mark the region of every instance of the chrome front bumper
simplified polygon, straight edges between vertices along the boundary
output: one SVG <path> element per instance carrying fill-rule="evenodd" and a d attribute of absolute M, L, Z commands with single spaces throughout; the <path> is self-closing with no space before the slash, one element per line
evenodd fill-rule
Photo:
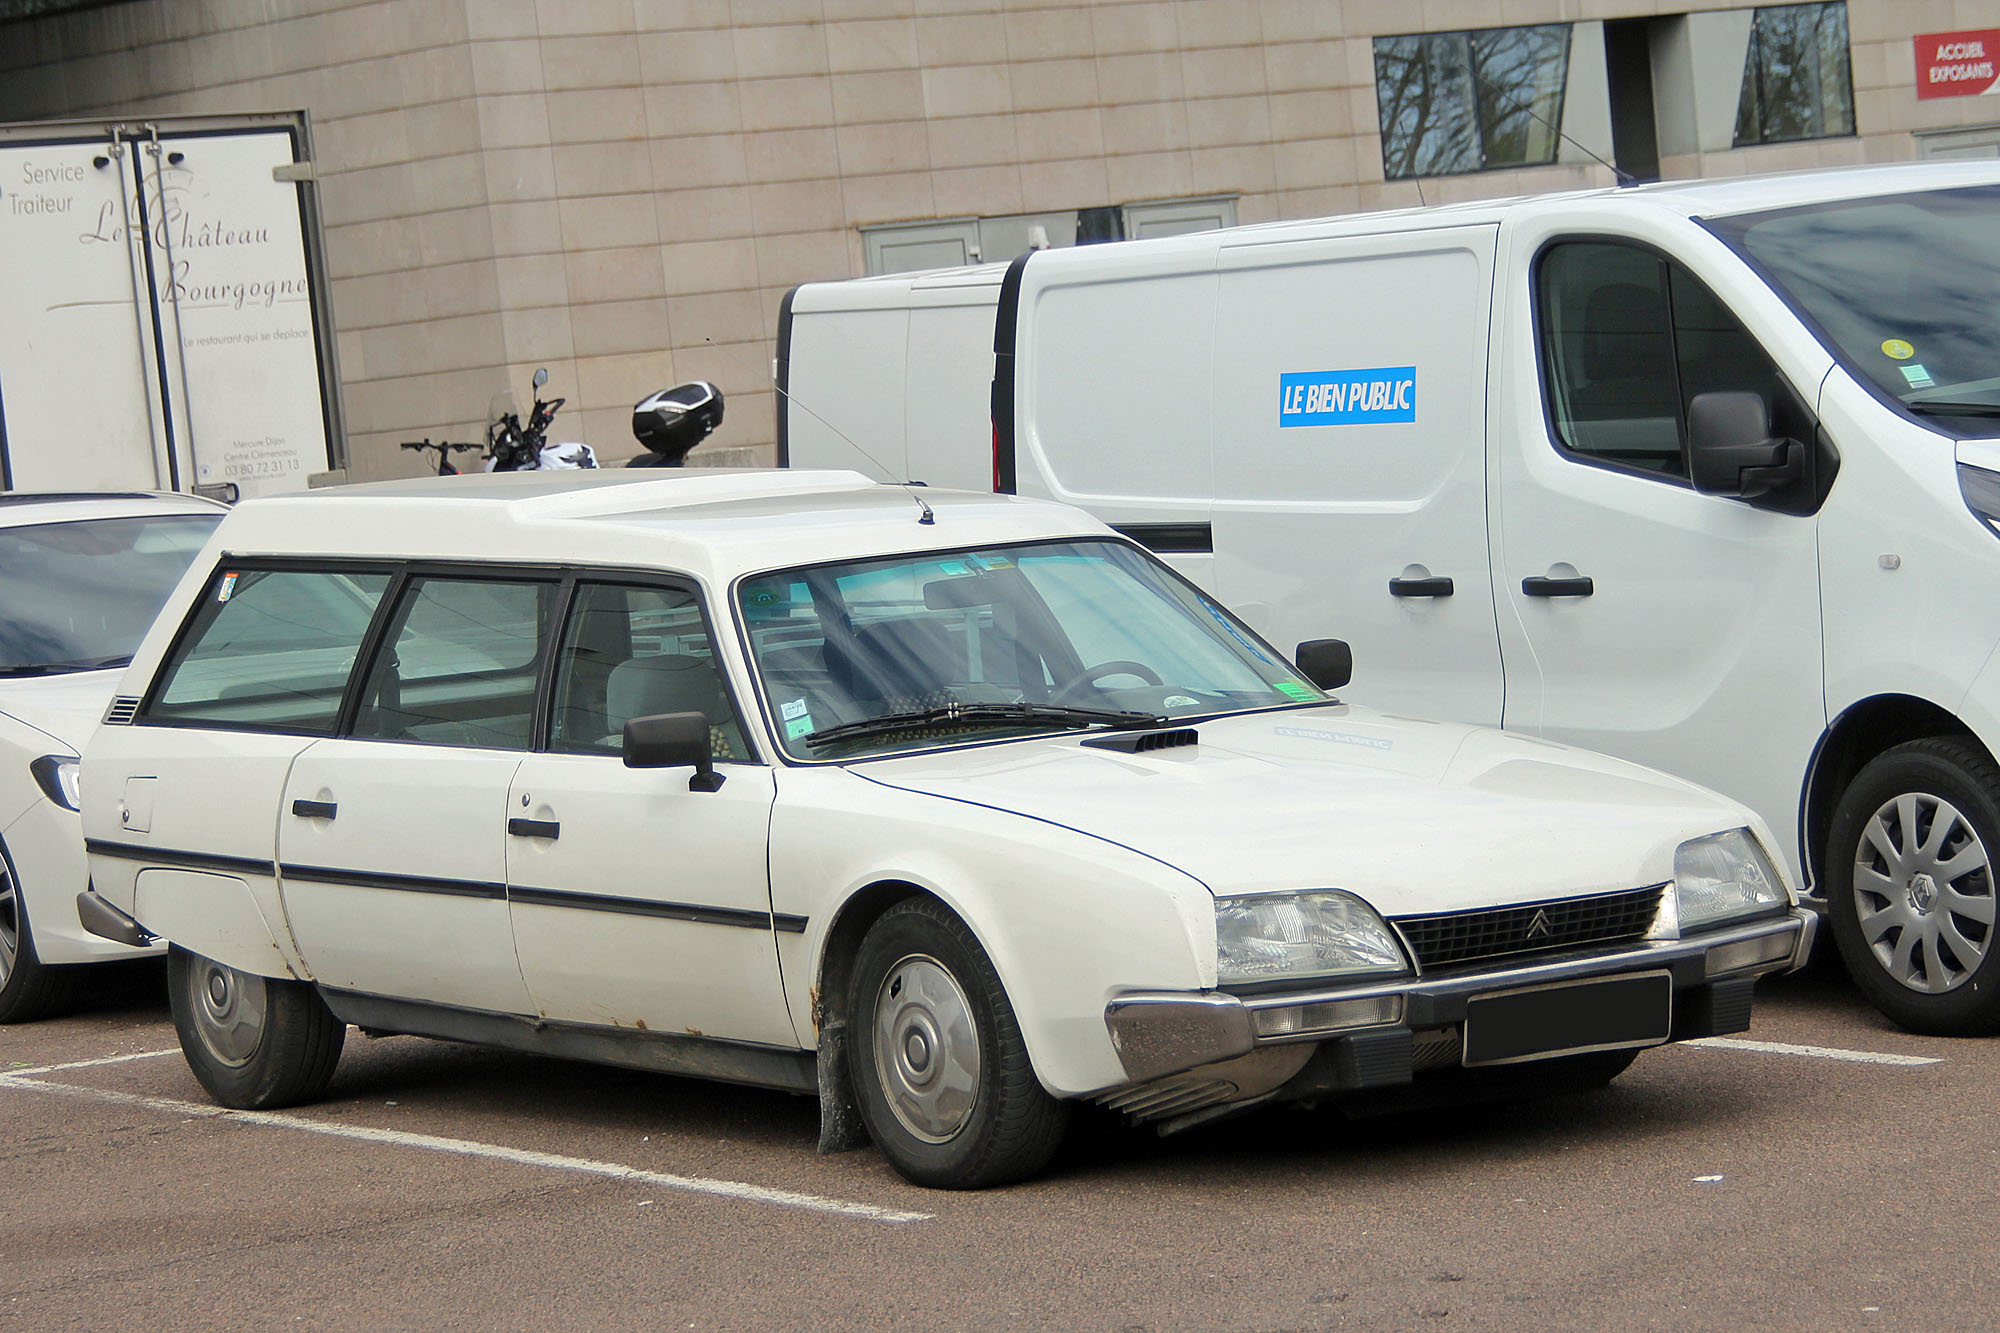
<path fill-rule="evenodd" d="M 1395 1063 L 1368 1054 L 1408 1048 L 1410 1033 L 1463 1023 L 1468 1002 L 1483 995 L 1629 974 L 1670 973 L 1675 1000 L 1672 1041 L 1742 1030 L 1748 1023 L 1751 988 L 1759 977 L 1798 968 L 1808 958 L 1819 917 L 1806 908 L 1794 908 L 1786 915 L 1707 932 L 1692 939 L 1646 942 L 1623 950 L 1434 978 L 1418 976 L 1371 984 L 1238 995 L 1221 992 L 1130 993 L 1108 1003 L 1104 1020 L 1130 1084 L 1141 1084 L 1280 1044 L 1338 1042 L 1351 1049 L 1358 1087 L 1396 1081 Z"/>

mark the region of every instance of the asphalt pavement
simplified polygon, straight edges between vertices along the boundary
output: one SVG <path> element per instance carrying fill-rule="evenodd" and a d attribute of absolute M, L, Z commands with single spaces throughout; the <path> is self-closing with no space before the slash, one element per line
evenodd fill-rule
<path fill-rule="evenodd" d="M 119 974 L 84 1013 L 0 1031 L 0 1149 L 8 1205 L 0 1216 L 0 1322 L 41 1330 L 133 1325 L 329 1329 L 766 1328 L 1003 1329 L 1980 1329 L 1992 1327 L 2000 1148 L 1990 1117 L 2000 1091 L 2000 1042 L 1920 1038 L 1897 1030 L 1854 996 L 1835 969 L 1764 984 L 1753 1030 L 1740 1039 L 1654 1050 L 1602 1092 L 1352 1121 L 1326 1110 L 1272 1110 L 1166 1139 L 1095 1113 L 1080 1115 L 1051 1171 L 1032 1183 L 979 1194 L 909 1186 L 873 1150 L 817 1156 L 814 1104 L 788 1095 L 354 1032 L 326 1100 L 282 1113 L 225 1113 L 206 1098 L 180 1057 L 157 968 Z"/>

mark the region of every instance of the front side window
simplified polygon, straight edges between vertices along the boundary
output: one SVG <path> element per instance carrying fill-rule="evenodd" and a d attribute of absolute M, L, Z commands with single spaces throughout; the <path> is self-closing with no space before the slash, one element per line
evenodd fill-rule
<path fill-rule="evenodd" d="M 2000 186 L 1987 185 L 1831 202 L 1710 220 L 1705 225 L 1757 269 L 1813 326 L 1829 350 L 1858 378 L 1940 429 L 1956 434 L 1991 435 L 2000 412 L 2000 301 Z"/>
<path fill-rule="evenodd" d="M 110 518 L 0 528 L 0 568 L 7 576 L 0 588 L 0 677 L 47 675 L 125 665 L 164 601 L 208 538 L 220 515 L 195 514 Z"/>
<path fill-rule="evenodd" d="M 557 586 L 554 582 L 418 577 L 408 582 L 391 621 L 388 635 L 370 667 L 352 734 L 361 737 L 488 748 L 526 749 L 530 743 L 543 628 L 552 609 Z"/>
<path fill-rule="evenodd" d="M 1762 7 L 1756 10 L 1745 60 L 1734 139 L 1736 147 L 1855 134 L 1854 100 L 1846 6 L 1842 0 L 1831 2 Z"/>
<path fill-rule="evenodd" d="M 1758 393 L 1775 412 L 1786 394 L 1775 366 L 1744 327 L 1705 286 L 1680 265 L 1644 247 L 1608 242 L 1567 242 L 1547 248 L 1537 264 L 1539 339 L 1551 424 L 1561 445 L 1575 455 L 1624 468 L 1685 479 L 1687 409 L 1696 395 L 1709 391 L 1746 390 Z"/>
<path fill-rule="evenodd" d="M 750 757 L 718 666 L 698 599 L 687 589 L 585 583 L 579 587 L 558 654 L 555 681 L 555 708 L 550 744 L 557 752 L 618 754 L 625 724 L 636 717 L 700 711 L 709 721 L 712 756 L 720 762 Z"/>
<path fill-rule="evenodd" d="M 737 596 L 762 688 L 787 753 L 802 759 L 834 759 L 1068 728 L 1151 724 L 1152 720 L 1326 701 L 1282 657 L 1216 604 L 1177 579 L 1144 554 L 1116 542 L 1076 541 L 893 558 L 776 572 L 741 583 Z"/>
<path fill-rule="evenodd" d="M 279 570 L 224 566 L 215 573 L 189 625 L 167 661 L 138 720 L 324 734 L 334 729 L 349 673 L 391 577 L 385 572 Z"/>
<path fill-rule="evenodd" d="M 1373 44 L 1385 180 L 1553 163 L 1556 157 L 1569 58 L 1570 28 L 1566 23 L 1457 32 L 1377 37 Z"/>

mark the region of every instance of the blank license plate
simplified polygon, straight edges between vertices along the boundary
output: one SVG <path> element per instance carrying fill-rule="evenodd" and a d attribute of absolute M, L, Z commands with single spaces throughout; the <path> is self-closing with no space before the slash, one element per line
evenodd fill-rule
<path fill-rule="evenodd" d="M 1464 1031 L 1464 1062 L 1467 1066 L 1504 1063 L 1551 1055 L 1648 1046 L 1665 1042 L 1670 1034 L 1672 1011 L 1672 979 L 1665 971 L 1571 982 L 1472 998 L 1468 1003 Z"/>

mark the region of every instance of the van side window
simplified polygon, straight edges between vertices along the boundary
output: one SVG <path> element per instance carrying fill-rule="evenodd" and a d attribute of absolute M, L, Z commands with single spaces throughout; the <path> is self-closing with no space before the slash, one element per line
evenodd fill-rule
<path fill-rule="evenodd" d="M 579 586 L 557 659 L 550 749 L 560 752 L 618 754 L 625 723 L 636 717 L 682 712 L 702 712 L 709 722 L 712 755 L 720 762 L 750 757 L 720 673 L 697 598 L 692 592 L 673 588 L 584 583 Z"/>
<path fill-rule="evenodd" d="M 386 573 L 225 568 L 218 570 L 189 627 L 167 661 L 139 720 L 291 732 L 330 733 L 335 725 L 350 670 L 390 579 Z"/>
<path fill-rule="evenodd" d="M 411 579 L 399 600 L 382 647 L 371 664 L 352 734 L 357 737 L 488 748 L 527 749 L 530 743 L 543 627 L 549 619 L 557 590 L 555 582 L 421 577 Z"/>
<path fill-rule="evenodd" d="M 1680 265 L 1639 246 L 1599 242 L 1570 242 L 1549 247 L 1537 266 L 1540 352 L 1551 421 L 1561 445 L 1571 453 L 1626 468 L 1686 479 L 1687 406 L 1696 394 L 1716 390 L 1751 390 L 1774 406 L 1780 397 L 1777 367 L 1719 299 Z"/>

